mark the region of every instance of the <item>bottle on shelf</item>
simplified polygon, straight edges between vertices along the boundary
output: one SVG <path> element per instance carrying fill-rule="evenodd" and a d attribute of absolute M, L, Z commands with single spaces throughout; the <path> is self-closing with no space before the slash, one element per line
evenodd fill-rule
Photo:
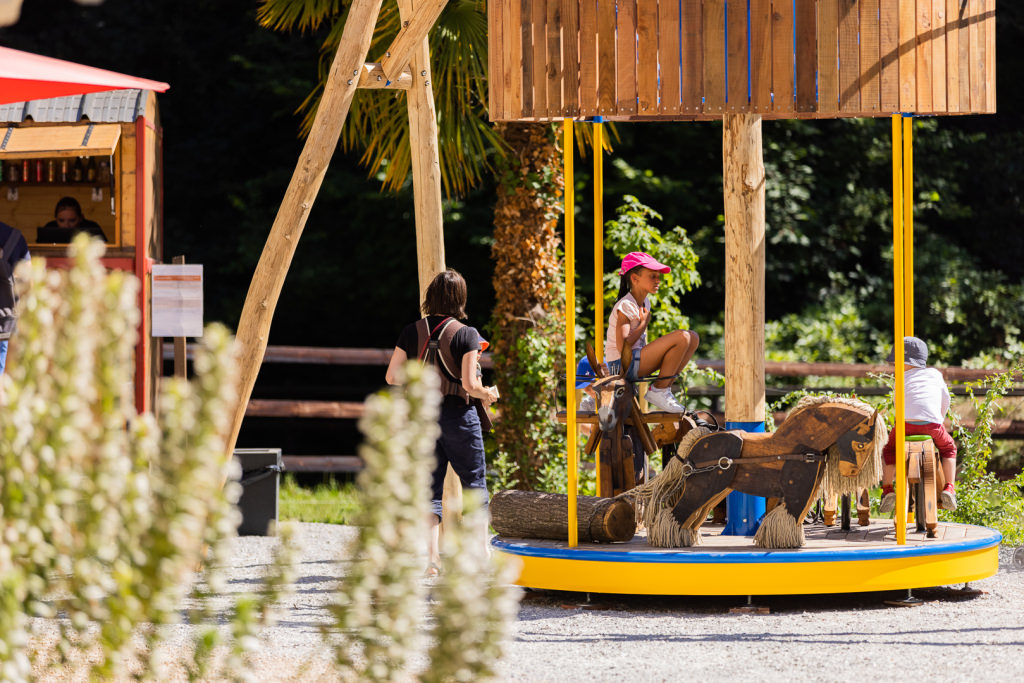
<path fill-rule="evenodd" d="M 91 156 L 87 158 L 85 169 L 85 180 L 90 183 L 96 182 L 97 175 L 97 171 L 94 159 L 95 158 Z"/>
<path fill-rule="evenodd" d="M 62 158 L 60 165 L 60 183 L 67 183 L 69 180 L 69 164 L 67 158 Z"/>
<path fill-rule="evenodd" d="M 111 173 L 110 169 L 111 167 L 109 158 L 104 157 L 100 157 L 97 163 L 97 182 L 104 183 L 109 183 L 111 177 Z"/>
<path fill-rule="evenodd" d="M 30 168 L 30 161 L 26 159 L 21 161 L 21 180 L 25 183 L 29 183 L 31 179 Z"/>
<path fill-rule="evenodd" d="M 82 159 L 82 157 L 77 157 L 72 168 L 72 182 L 83 182 L 85 178 L 85 171 Z"/>
<path fill-rule="evenodd" d="M 4 179 L 8 182 L 15 183 L 20 181 L 20 175 L 21 165 L 19 161 L 13 160 L 7 163 L 5 168 Z"/>
<path fill-rule="evenodd" d="M 48 159 L 46 162 L 46 178 L 47 182 L 52 184 L 57 181 L 56 172 L 56 161 L 53 159 Z"/>
<path fill-rule="evenodd" d="M 36 159 L 34 164 L 35 172 L 34 179 L 36 183 L 43 183 L 45 179 L 45 164 L 43 159 Z"/>

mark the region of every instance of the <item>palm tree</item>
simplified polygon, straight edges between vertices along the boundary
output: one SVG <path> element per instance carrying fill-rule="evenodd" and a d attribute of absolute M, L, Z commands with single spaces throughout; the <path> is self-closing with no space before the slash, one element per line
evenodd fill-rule
<path fill-rule="evenodd" d="M 485 0 L 450 0 L 430 33 L 431 77 L 436 109 L 443 191 L 449 196 L 460 196 L 479 183 L 484 174 L 500 170 L 494 244 L 496 306 L 490 327 L 497 383 L 503 396 L 501 420 L 495 434 L 500 454 L 519 468 L 515 477 L 520 485 L 534 485 L 547 455 L 561 450 L 550 414 L 554 405 L 564 313 L 560 294 L 557 225 L 561 203 L 562 173 L 559 148 L 549 124 L 491 124 L 486 117 L 487 37 Z M 408 178 L 411 167 L 408 116 L 404 98 L 385 92 L 357 91 L 340 142 L 346 150 L 363 149 L 362 162 L 373 175 L 382 172 L 385 189 L 399 189 Z M 351 3 L 340 0 L 262 0 L 257 17 L 261 24 L 278 31 L 328 29 L 323 43 L 320 84 L 304 103 L 306 130 L 310 128 Z M 370 60 L 382 55 L 397 34 L 401 24 L 396 0 L 386 0 L 381 10 L 369 51 Z"/>

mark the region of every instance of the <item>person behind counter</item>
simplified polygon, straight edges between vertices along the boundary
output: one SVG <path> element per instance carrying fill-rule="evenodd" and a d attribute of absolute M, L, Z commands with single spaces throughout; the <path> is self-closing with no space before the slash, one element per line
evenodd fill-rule
<path fill-rule="evenodd" d="M 67 196 L 62 198 L 57 202 L 54 214 L 56 219 L 49 222 L 40 229 L 38 241 L 66 244 L 79 232 L 84 232 L 101 238 L 104 242 L 108 241 L 106 236 L 99 224 L 84 217 L 80 204 L 74 197 Z"/>

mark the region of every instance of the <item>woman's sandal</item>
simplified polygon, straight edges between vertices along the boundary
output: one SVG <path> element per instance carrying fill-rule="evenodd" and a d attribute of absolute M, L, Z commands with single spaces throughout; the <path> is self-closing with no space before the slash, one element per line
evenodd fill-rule
<path fill-rule="evenodd" d="M 426 569 L 424 574 L 425 578 L 437 578 L 440 574 L 440 568 L 436 563 L 431 562 Z"/>

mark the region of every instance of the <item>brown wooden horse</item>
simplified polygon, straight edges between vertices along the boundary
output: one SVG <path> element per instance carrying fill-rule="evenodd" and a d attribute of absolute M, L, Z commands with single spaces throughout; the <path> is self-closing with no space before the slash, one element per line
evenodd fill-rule
<path fill-rule="evenodd" d="M 787 548 L 803 546 L 802 520 L 818 494 L 823 478 L 828 478 L 832 490 L 854 489 L 877 477 L 878 459 L 887 433 L 875 410 L 854 399 L 824 398 L 799 405 L 774 433 L 749 433 L 733 431 L 689 435 L 680 446 L 679 461 L 674 461 L 649 484 L 635 491 L 652 546 L 677 547 L 700 543 L 699 529 L 711 508 L 733 490 L 778 501 L 764 519 L 753 542 L 760 547 Z M 848 481 L 848 487 L 838 487 L 837 480 Z"/>
<path fill-rule="evenodd" d="M 625 356 L 620 374 L 608 374 L 604 366 L 596 361 L 592 348 L 588 343 L 587 347 L 588 357 L 598 377 L 591 386 L 595 393 L 595 403 L 598 423 L 585 450 L 590 454 L 600 443 L 601 451 L 601 470 L 598 475 L 608 484 L 601 489 L 615 495 L 632 488 L 642 479 L 644 456 L 653 453 L 656 446 L 649 428 L 643 419 L 635 395 L 634 385 L 627 377 L 632 355 Z"/>

